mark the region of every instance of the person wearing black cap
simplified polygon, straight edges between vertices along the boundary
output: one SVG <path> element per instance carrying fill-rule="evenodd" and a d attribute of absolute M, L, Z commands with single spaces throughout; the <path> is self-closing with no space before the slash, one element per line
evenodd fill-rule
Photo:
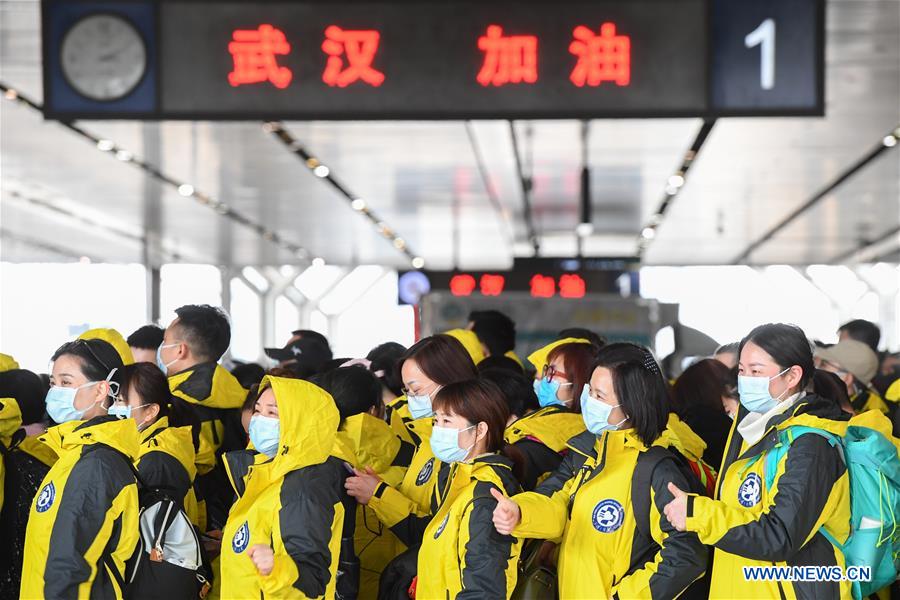
<path fill-rule="evenodd" d="M 266 355 L 275 360 L 279 361 L 278 367 L 291 369 L 301 378 L 306 379 L 320 372 L 332 358 L 332 353 L 326 342 L 324 343 L 317 337 L 306 335 L 302 338 L 296 335 L 282 348 L 265 348 Z M 321 333 L 316 335 L 321 337 Z"/>

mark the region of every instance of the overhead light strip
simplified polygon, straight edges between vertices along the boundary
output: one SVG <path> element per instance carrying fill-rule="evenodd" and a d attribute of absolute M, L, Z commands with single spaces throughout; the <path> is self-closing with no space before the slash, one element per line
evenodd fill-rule
<path fill-rule="evenodd" d="M 664 219 L 667 212 L 678 195 L 682 190 L 687 180 L 687 174 L 716 123 L 716 118 L 704 120 L 691 145 L 687 151 L 680 166 L 676 172 L 667 179 L 663 198 L 658 208 L 642 229 L 638 239 L 638 257 L 642 259 L 651 242 L 655 239 L 657 231 Z"/>
<path fill-rule="evenodd" d="M 226 204 L 203 192 L 199 191 L 190 183 L 178 180 L 164 173 L 154 166 L 136 157 L 133 152 L 120 146 L 112 140 L 99 137 L 89 132 L 74 122 L 60 121 L 60 125 L 94 144 L 99 151 L 113 157 L 122 162 L 129 163 L 144 171 L 147 175 L 176 190 L 182 197 L 194 199 L 197 203 L 212 209 L 220 215 L 253 230 L 261 237 L 293 255 L 299 260 L 306 260 L 310 254 L 304 247 L 283 238 L 275 231 L 235 210 Z M 7 100 L 21 104 L 42 113 L 43 109 L 41 104 L 26 96 L 10 86 L 0 82 L 0 90 Z"/>
<path fill-rule="evenodd" d="M 844 171 L 807 201 L 765 232 L 759 239 L 752 243 L 732 261 L 732 264 L 739 264 L 746 261 L 750 255 L 795 220 L 869 164 L 884 152 L 897 146 L 900 139 L 900 124 L 893 131 L 884 136 L 876 146 L 871 149 L 862 157 Z"/>
<path fill-rule="evenodd" d="M 342 196 L 346 199 L 353 210 L 367 218 L 374 226 L 377 232 L 397 250 L 406 255 L 415 269 L 422 269 L 426 264 L 422 257 L 413 252 L 408 243 L 374 211 L 366 200 L 354 194 L 339 180 L 328 166 L 324 164 L 301 144 L 281 122 L 270 121 L 263 124 L 264 131 L 272 135 L 282 143 L 291 152 L 301 159 L 307 168 L 317 177 L 327 182 Z"/>

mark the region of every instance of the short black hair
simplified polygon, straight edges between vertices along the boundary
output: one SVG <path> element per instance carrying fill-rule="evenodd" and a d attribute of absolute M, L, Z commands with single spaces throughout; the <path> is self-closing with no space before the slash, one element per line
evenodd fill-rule
<path fill-rule="evenodd" d="M 396 396 L 402 395 L 402 383 L 397 366 L 402 356 L 406 353 L 407 349 L 401 344 L 394 342 L 387 342 L 375 347 L 366 355 L 366 359 L 372 362 L 370 368 L 372 372 L 382 372 L 380 379 L 382 384 Z"/>
<path fill-rule="evenodd" d="M 844 332 L 852 339 L 867 344 L 877 355 L 881 334 L 880 329 L 876 324 L 864 319 L 856 319 L 843 324 L 837 331 Z"/>
<path fill-rule="evenodd" d="M 840 406 L 844 410 L 853 410 L 847 390 L 847 387 L 838 375 L 821 369 L 816 369 L 813 378 L 813 390 L 816 395 L 833 401 Z"/>
<path fill-rule="evenodd" d="M 492 382 L 499 388 L 503 395 L 509 408 L 510 414 L 520 418 L 529 412 L 534 411 L 540 408 L 532 381 L 521 372 L 517 373 L 504 368 L 490 368 L 479 372 L 479 377 Z"/>
<path fill-rule="evenodd" d="M 60 356 L 69 355 L 77 358 L 83 375 L 90 381 L 104 381 L 115 368 L 115 372 L 110 379 L 110 383 L 116 383 L 120 391 L 125 377 L 124 372 L 124 366 L 121 356 L 111 344 L 103 340 L 97 339 L 79 339 L 65 343 L 56 350 L 51 359 L 54 363 Z"/>
<path fill-rule="evenodd" d="M 317 341 L 324 345 L 326 349 L 330 360 L 333 356 L 331 348 L 327 338 L 319 332 L 313 330 L 299 329 L 292 331 L 292 335 L 307 339 L 312 339 Z"/>
<path fill-rule="evenodd" d="M 803 374 L 800 382 L 799 389 L 804 390 L 812 378 L 815 370 L 812 348 L 803 330 L 798 326 L 780 323 L 771 323 L 758 326 L 751 331 L 740 343 L 739 356 L 747 342 L 752 342 L 769 354 L 781 369 L 786 369 L 796 365 L 802 369 Z"/>
<path fill-rule="evenodd" d="M 469 316 L 469 321 L 473 323 L 472 330 L 478 338 L 487 348 L 491 356 L 501 356 L 514 349 L 516 341 L 516 329 L 514 321 L 504 313 L 496 310 L 484 310 L 480 311 L 472 311 Z"/>
<path fill-rule="evenodd" d="M 314 376 L 309 381 L 330 393 L 334 400 L 340 414 L 341 421 L 351 416 L 363 413 L 382 402 L 381 382 L 369 370 L 360 365 L 334 369 Z"/>
<path fill-rule="evenodd" d="M 504 355 L 492 355 L 480 361 L 476 367 L 479 373 L 491 369 L 500 369 L 510 371 L 524 376 L 524 370 L 522 366 L 513 359 Z"/>
<path fill-rule="evenodd" d="M 586 339 L 593 345 L 598 348 L 600 348 L 606 344 L 606 339 L 602 336 L 586 328 L 573 327 L 561 330 L 557 335 L 557 340 L 569 338 L 575 338 Z"/>
<path fill-rule="evenodd" d="M 231 327 L 227 316 L 221 308 L 208 305 L 186 305 L 179 308 L 174 311 L 178 317 L 177 327 L 183 342 L 187 344 L 194 356 L 202 362 L 216 362 L 225 354 L 230 344 L 231 338 Z"/>
<path fill-rule="evenodd" d="M 254 384 L 259 384 L 262 380 L 266 373 L 265 368 L 256 363 L 240 363 L 233 367 L 230 372 L 238 381 L 243 388 L 248 389 Z"/>
<path fill-rule="evenodd" d="M 649 446 L 655 442 L 666 428 L 669 414 L 669 398 L 667 386 L 662 374 L 651 353 L 646 348 L 630 343 L 614 343 L 603 346 L 598 354 L 592 371 L 602 366 L 610 370 L 616 395 L 623 411 L 630 421 L 639 439 Z M 580 395 L 581 390 L 575 392 Z"/>
<path fill-rule="evenodd" d="M 134 331 L 127 339 L 127 343 L 130 347 L 151 350 L 156 350 L 162 344 L 164 336 L 164 329 L 156 325 L 149 324 L 141 327 Z"/>
<path fill-rule="evenodd" d="M 28 370 L 22 369 L 13 369 L 0 373 L 0 398 L 13 398 L 17 401 L 22 417 L 22 426 L 43 421 L 45 409 L 45 400 L 47 389 L 40 376 Z"/>

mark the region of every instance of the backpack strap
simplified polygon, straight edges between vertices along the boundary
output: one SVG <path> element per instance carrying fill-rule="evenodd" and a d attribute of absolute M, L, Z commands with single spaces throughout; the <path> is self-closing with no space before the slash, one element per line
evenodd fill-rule
<path fill-rule="evenodd" d="M 846 464 L 841 437 L 819 428 L 798 425 L 787 427 L 779 432 L 779 442 L 765 453 L 765 482 L 767 491 L 773 486 L 778 464 L 788 451 L 790 446 L 797 437 L 806 434 L 814 434 L 825 438 L 833 448 L 837 450 L 842 461 Z"/>
<path fill-rule="evenodd" d="M 637 530 L 648 540 L 653 540 L 650 530 L 651 494 L 652 474 L 656 467 L 665 460 L 676 460 L 669 451 L 660 446 L 651 446 L 645 451 L 639 454 L 631 484 L 631 498 Z"/>

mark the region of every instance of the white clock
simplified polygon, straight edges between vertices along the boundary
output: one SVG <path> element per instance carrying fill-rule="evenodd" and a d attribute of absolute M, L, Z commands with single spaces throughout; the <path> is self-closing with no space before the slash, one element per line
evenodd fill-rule
<path fill-rule="evenodd" d="M 63 73 L 70 85 L 82 96 L 96 101 L 109 101 L 121 99 L 134 90 L 142 80 L 147 66 L 147 49 L 142 36 L 130 22 L 117 15 L 102 13 L 85 16 L 78 21 L 66 32 L 61 45 L 61 64 Z"/>

